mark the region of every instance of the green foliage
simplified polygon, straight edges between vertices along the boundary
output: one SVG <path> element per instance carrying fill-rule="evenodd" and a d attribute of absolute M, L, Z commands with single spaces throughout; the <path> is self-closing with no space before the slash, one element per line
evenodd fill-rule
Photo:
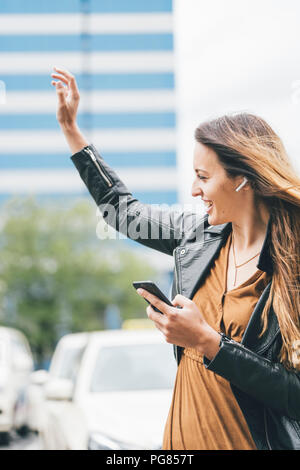
<path fill-rule="evenodd" d="M 0 322 L 5 325 L 21 329 L 29 340 L 37 362 L 41 362 L 51 354 L 58 339 L 64 334 L 71 332 L 97 330 L 105 328 L 105 310 L 112 305 L 118 306 L 122 320 L 141 317 L 145 317 L 145 302 L 135 292 L 131 284 L 133 280 L 155 278 L 156 274 L 151 267 L 146 264 L 143 258 L 125 246 L 122 240 L 100 240 L 96 235 L 96 227 L 98 223 L 105 223 L 96 218 L 96 207 L 88 201 L 79 201 L 68 207 L 66 204 L 41 205 L 33 200 L 12 200 L 3 207 L 1 213 L 0 250 Z"/>

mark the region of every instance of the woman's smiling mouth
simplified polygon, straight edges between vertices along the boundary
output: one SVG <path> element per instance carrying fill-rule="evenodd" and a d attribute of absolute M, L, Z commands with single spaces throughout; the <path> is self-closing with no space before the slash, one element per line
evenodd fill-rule
<path fill-rule="evenodd" d="M 212 208 L 213 202 L 211 201 L 207 201 L 203 200 L 203 201 L 205 205 L 206 212 L 210 212 L 211 208 Z"/>
<path fill-rule="evenodd" d="M 212 202 L 206 205 L 206 211 L 207 213 L 211 211 L 213 204 Z"/>

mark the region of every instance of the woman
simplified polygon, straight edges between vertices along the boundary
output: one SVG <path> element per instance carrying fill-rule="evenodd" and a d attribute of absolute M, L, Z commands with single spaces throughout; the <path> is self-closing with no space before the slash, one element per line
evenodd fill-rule
<path fill-rule="evenodd" d="M 194 171 L 195 177 L 191 194 L 205 201 L 207 213 L 199 223 L 188 213 L 177 214 L 169 213 L 161 224 L 161 211 L 149 212 L 149 206 L 139 203 L 97 152 L 85 139 L 76 124 L 79 95 L 75 79 L 67 70 L 55 69 L 53 84 L 56 88 L 58 99 L 57 117 L 73 154 L 72 159 L 95 201 L 103 210 L 111 204 L 116 210 L 115 228 L 128 234 L 128 223 L 135 222 L 141 227 L 159 228 L 160 236 L 152 239 L 141 235 L 135 239 L 145 245 L 174 256 L 175 270 L 173 307 L 168 306 L 144 290 L 139 293 L 165 314 L 161 315 L 149 306 L 146 313 L 174 347 L 178 368 L 171 407 L 165 429 L 163 449 L 217 449 L 221 450 L 254 449 L 300 449 L 300 307 L 299 284 L 300 224 L 300 180 L 295 175 L 280 139 L 263 119 L 246 113 L 223 117 L 201 124 L 195 131 Z M 126 198 L 126 207 L 121 209 L 120 196 Z M 200 230 L 201 242 L 194 234 Z M 127 226 L 121 225 L 126 217 Z"/>

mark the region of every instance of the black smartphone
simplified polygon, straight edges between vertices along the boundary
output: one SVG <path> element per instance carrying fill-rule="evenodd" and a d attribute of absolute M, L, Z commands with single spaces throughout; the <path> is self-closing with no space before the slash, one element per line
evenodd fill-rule
<path fill-rule="evenodd" d="M 170 301 L 162 292 L 154 282 L 150 281 L 135 281 L 137 282 L 133 282 L 133 287 L 134 285 L 135 289 L 141 288 L 148 291 L 150 293 L 154 295 L 167 304 L 173 307 L 175 306 L 170 302 Z M 146 299 L 145 299 L 152 307 L 154 310 L 162 314 L 162 312 L 155 307 Z"/>

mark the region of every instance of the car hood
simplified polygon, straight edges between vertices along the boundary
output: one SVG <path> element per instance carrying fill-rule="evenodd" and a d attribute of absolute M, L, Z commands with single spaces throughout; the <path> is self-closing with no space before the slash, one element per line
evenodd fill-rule
<path fill-rule="evenodd" d="M 155 449 L 162 445 L 163 433 L 171 402 L 172 396 L 172 389 L 166 390 L 137 391 L 123 392 L 93 393 L 81 399 L 80 407 L 84 412 L 87 422 L 88 429 L 90 434 L 97 433 L 101 433 L 109 437 L 114 440 L 135 446 L 136 448 Z"/>

